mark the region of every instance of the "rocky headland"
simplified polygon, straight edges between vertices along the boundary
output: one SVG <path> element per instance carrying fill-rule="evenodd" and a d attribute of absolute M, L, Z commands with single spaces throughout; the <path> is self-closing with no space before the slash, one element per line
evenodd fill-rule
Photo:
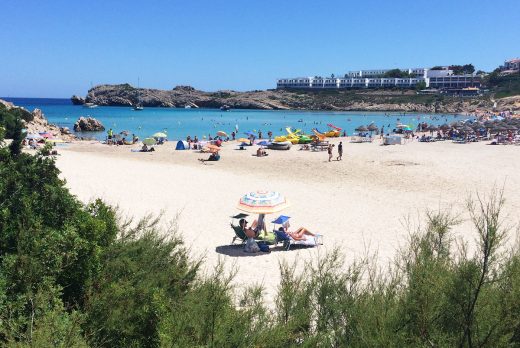
<path fill-rule="evenodd" d="M 212 92 L 204 92 L 189 86 L 178 86 L 170 90 L 148 89 L 142 88 L 138 89 L 128 84 L 100 85 L 89 90 L 85 98 L 73 96 L 73 103 L 80 104 L 87 102 L 105 106 L 130 106 L 135 105 L 139 102 L 146 107 L 186 107 L 217 108 L 225 106 L 238 109 L 295 110 L 367 111 L 420 112 L 432 113 L 437 112 L 450 113 L 473 112 L 477 110 L 492 110 L 493 102 L 489 96 L 483 96 L 467 98 L 451 97 L 443 95 L 418 95 L 414 90 L 323 90 L 317 91 L 295 90 L 274 90 L 239 92 L 230 90 Z M 520 97 L 510 97 L 497 100 L 497 110 L 520 109 Z"/>
<path fill-rule="evenodd" d="M 21 113 L 25 114 L 22 118 L 22 122 L 24 123 L 24 127 L 28 133 L 35 133 L 48 132 L 52 133 L 55 137 L 60 138 L 66 141 L 70 141 L 75 139 L 75 137 L 70 131 L 67 127 L 61 128 L 55 125 L 49 123 L 45 116 L 41 110 L 36 108 L 31 112 L 22 107 L 16 106 L 14 104 L 0 99 L 0 104 L 2 104 L 9 110 L 14 108 L 19 110 Z"/>

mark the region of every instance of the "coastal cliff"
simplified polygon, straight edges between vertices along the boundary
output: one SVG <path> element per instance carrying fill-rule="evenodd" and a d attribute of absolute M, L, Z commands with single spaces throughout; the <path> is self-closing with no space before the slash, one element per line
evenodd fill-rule
<path fill-rule="evenodd" d="M 450 113 L 473 112 L 477 110 L 491 110 L 494 104 L 489 97 L 481 97 L 463 98 L 440 95 L 418 95 L 412 90 L 324 90 L 316 91 L 294 90 L 273 90 L 240 92 L 228 90 L 213 92 L 204 92 L 188 86 L 178 86 L 171 90 L 147 89 L 142 88 L 138 89 L 128 84 L 100 85 L 89 90 L 84 101 L 104 106 L 128 106 L 135 105 L 139 102 L 146 107 L 185 107 L 218 108 L 224 106 L 240 109 L 284 110 L 288 109 L 299 110 L 363 111 L 425 112 L 430 113 L 437 112 Z M 519 97 L 512 97 L 513 100 L 497 100 L 497 110 L 515 108 L 519 108 Z M 75 97 L 76 103 L 80 97 Z"/>
<path fill-rule="evenodd" d="M 49 123 L 47 119 L 41 110 L 36 108 L 31 112 L 22 107 L 17 106 L 10 102 L 5 101 L 1 99 L 0 100 L 1 107 L 5 108 L 8 110 L 15 110 L 20 115 L 25 129 L 27 133 L 31 133 L 50 132 L 55 136 L 64 140 L 69 141 L 75 139 L 75 137 L 68 128 L 61 128 L 55 125 Z"/>

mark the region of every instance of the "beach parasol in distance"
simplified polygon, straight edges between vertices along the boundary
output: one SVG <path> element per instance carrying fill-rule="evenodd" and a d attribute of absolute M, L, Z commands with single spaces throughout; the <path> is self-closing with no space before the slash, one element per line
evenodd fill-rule
<path fill-rule="evenodd" d="M 221 148 L 215 145 L 209 144 L 203 147 L 211 152 L 216 152 L 220 151 Z"/>
<path fill-rule="evenodd" d="M 368 125 L 367 129 L 370 131 L 377 131 L 378 129 L 378 128 L 374 123 L 370 123 L 372 124 Z"/>
<path fill-rule="evenodd" d="M 31 139 L 35 140 L 37 139 L 41 139 L 43 138 L 40 134 L 30 133 L 32 134 L 27 134 L 26 139 Z"/>
<path fill-rule="evenodd" d="M 360 126 L 356 128 L 355 127 L 355 131 L 360 132 L 364 132 L 368 131 L 368 128 L 366 126 L 362 125 L 363 126 Z"/>
<path fill-rule="evenodd" d="M 246 143 L 250 141 L 249 139 L 244 138 L 240 138 L 236 140 L 239 142 Z"/>
<path fill-rule="evenodd" d="M 434 125 L 430 125 L 427 129 L 430 131 L 437 131 L 439 128 L 438 127 Z"/>
<path fill-rule="evenodd" d="M 443 130 L 447 130 L 451 127 L 449 125 L 445 123 L 446 124 L 441 125 L 439 128 Z"/>
<path fill-rule="evenodd" d="M 218 136 L 227 137 L 228 137 L 227 133 L 223 131 L 219 131 L 216 133 Z"/>
<path fill-rule="evenodd" d="M 270 142 L 269 142 L 265 140 L 259 142 L 255 145 L 263 146 L 267 146 L 270 145 Z"/>
<path fill-rule="evenodd" d="M 264 191 L 260 190 L 260 191 L 249 192 L 241 197 L 237 206 L 238 209 L 246 212 L 260 214 L 268 214 L 275 213 L 287 208 L 290 205 L 288 201 L 284 196 L 277 192 L 273 191 Z"/>
<path fill-rule="evenodd" d="M 142 142 L 144 143 L 142 144 L 149 145 L 154 145 L 156 144 L 156 140 L 153 138 L 145 138 Z"/>
<path fill-rule="evenodd" d="M 154 138 L 167 138 L 167 134 L 163 132 L 158 132 L 154 134 L 151 136 Z"/>
<path fill-rule="evenodd" d="M 48 138 L 53 138 L 53 135 L 49 132 L 43 132 L 39 134 L 41 135 L 40 136 L 43 138 L 50 139 Z"/>

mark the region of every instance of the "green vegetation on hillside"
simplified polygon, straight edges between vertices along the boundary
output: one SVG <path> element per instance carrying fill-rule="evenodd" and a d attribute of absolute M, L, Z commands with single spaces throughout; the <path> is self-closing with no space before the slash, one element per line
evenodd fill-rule
<path fill-rule="evenodd" d="M 474 228 L 477 244 L 474 252 L 452 234 L 459 220 L 444 211 L 425 213 L 423 228 L 411 229 L 409 242 L 386 272 L 379 272 L 369 257 L 345 266 L 340 252 L 336 250 L 316 259 L 299 273 L 294 265 L 280 264 L 282 278 L 272 309 L 267 309 L 265 295 L 261 287 L 252 285 L 241 293 L 234 293 L 231 284 L 232 277 L 219 266 L 210 275 L 200 273 L 201 260 L 191 258 L 181 239 L 174 232 L 158 233 L 156 220 L 150 218 L 133 223 L 119 219 L 117 211 L 99 200 L 84 205 L 67 190 L 52 159 L 36 154 L 15 153 L 5 147 L 0 149 L 0 345 L 10 347 L 345 347 L 520 347 L 520 253 L 518 246 L 506 248 L 504 243 L 507 231 L 501 212 L 504 202 L 499 191 L 485 200 L 468 200 L 468 208 Z M 13 134 L 22 132 L 18 118 Z"/>
<path fill-rule="evenodd" d="M 383 76 L 383 77 L 388 78 L 406 78 L 413 77 L 413 74 L 408 73 L 407 71 L 403 71 L 400 69 L 399 69 L 395 68 L 397 69 L 392 69 L 386 72 Z"/>
<path fill-rule="evenodd" d="M 497 69 L 485 77 L 485 82 L 488 87 L 495 93 L 495 98 L 500 98 L 517 95 L 520 95 L 520 73 L 505 75 L 502 76 L 499 69 Z"/>

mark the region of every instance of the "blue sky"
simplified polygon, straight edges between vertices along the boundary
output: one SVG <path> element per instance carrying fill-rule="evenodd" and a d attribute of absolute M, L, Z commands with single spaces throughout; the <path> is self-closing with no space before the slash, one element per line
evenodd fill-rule
<path fill-rule="evenodd" d="M 169 89 L 177 85 L 190 85 L 203 90 L 233 89 L 244 90 L 274 88 L 276 78 L 294 76 L 342 74 L 349 70 L 376 68 L 409 67 L 472 63 L 479 69 L 491 70 L 503 63 L 504 59 L 520 56 L 520 0 L 472 1 L 467 0 L 425 1 L 421 0 L 299 1 L 286 0 L 170 1 L 65 1 L 53 0 L 45 1 L 3 0 L 0 24 L 0 96 L 23 97 L 68 97 L 73 94 L 85 95 L 91 84 L 128 82 L 136 86 L 139 76 L 142 87 Z"/>

